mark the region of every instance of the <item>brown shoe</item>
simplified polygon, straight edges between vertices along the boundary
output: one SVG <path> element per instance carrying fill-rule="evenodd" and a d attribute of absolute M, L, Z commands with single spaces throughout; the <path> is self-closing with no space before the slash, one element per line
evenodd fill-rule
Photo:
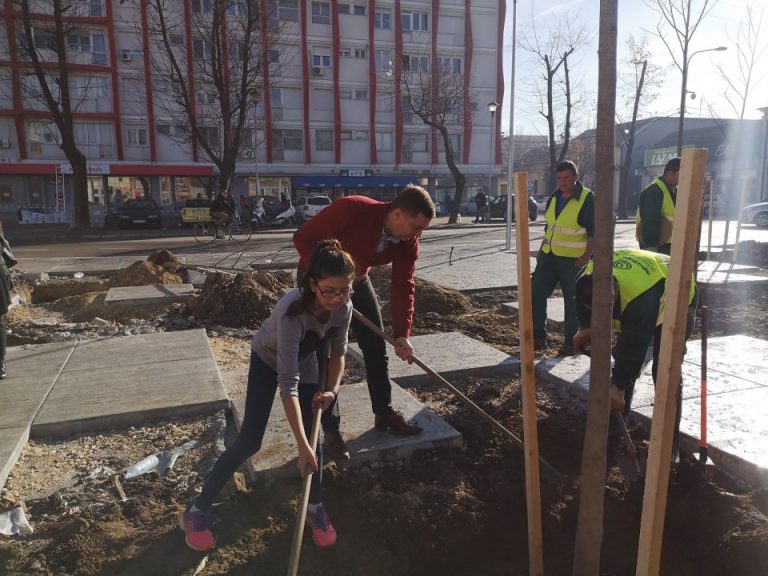
<path fill-rule="evenodd" d="M 350 453 L 339 431 L 329 431 L 324 433 L 325 454 L 331 458 L 337 460 L 349 460 L 351 457 Z"/>
<path fill-rule="evenodd" d="M 391 414 L 385 415 L 375 415 L 375 426 L 377 429 L 386 430 L 388 429 L 400 435 L 405 436 L 415 435 L 421 433 L 423 428 L 416 424 L 410 424 L 406 422 L 401 413 L 393 411 Z"/>

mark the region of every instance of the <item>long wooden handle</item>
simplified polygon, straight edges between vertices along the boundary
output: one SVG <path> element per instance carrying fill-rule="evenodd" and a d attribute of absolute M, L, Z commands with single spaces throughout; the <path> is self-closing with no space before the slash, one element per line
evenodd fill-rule
<path fill-rule="evenodd" d="M 422 361 L 415 354 L 411 354 L 411 360 L 431 376 L 439 383 L 446 387 L 475 413 L 503 434 L 517 446 L 523 450 L 524 444 L 522 440 L 483 410 L 469 398 Z M 395 342 L 393 338 L 386 333 L 356 310 L 353 310 L 354 317 L 375 333 L 395 347 Z M 555 476 L 561 479 L 566 477 L 542 458 L 538 458 L 542 466 Z"/>

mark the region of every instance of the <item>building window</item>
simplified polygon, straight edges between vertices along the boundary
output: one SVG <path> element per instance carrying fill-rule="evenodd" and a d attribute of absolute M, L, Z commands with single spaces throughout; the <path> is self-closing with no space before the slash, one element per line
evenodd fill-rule
<path fill-rule="evenodd" d="M 393 136 L 391 132 L 376 132 L 376 150 L 380 152 L 391 152 L 393 149 Z"/>
<path fill-rule="evenodd" d="M 416 56 L 402 55 L 402 62 L 403 70 L 407 72 L 427 74 L 429 70 L 429 60 L 427 56 Z"/>
<path fill-rule="evenodd" d="M 378 29 L 391 29 L 391 9 L 376 9 L 374 19 L 374 27 Z"/>
<path fill-rule="evenodd" d="M 428 133 L 405 133 L 403 141 L 403 150 L 414 152 L 428 152 Z"/>
<path fill-rule="evenodd" d="M 299 21 L 298 0 L 277 0 L 278 15 L 278 19 L 284 21 L 297 22 Z"/>
<path fill-rule="evenodd" d="M 450 134 L 449 136 L 454 154 L 459 154 L 461 151 L 461 134 Z M 445 153 L 445 146 L 442 138 L 439 134 L 437 140 L 438 144 L 438 148 L 441 153 Z"/>
<path fill-rule="evenodd" d="M 202 126 L 198 128 L 199 137 L 202 142 L 214 148 L 219 146 L 219 128 L 215 126 Z"/>
<path fill-rule="evenodd" d="M 352 140 L 352 131 L 348 130 L 342 130 L 340 133 L 340 139 L 343 140 Z"/>
<path fill-rule="evenodd" d="M 295 150 L 299 151 L 303 150 L 302 130 L 275 129 L 273 132 L 273 149 L 284 150 Z"/>
<path fill-rule="evenodd" d="M 176 33 L 172 33 L 170 34 L 169 35 L 169 40 L 171 45 L 180 46 L 184 44 L 184 36 L 181 34 Z"/>
<path fill-rule="evenodd" d="M 106 43 L 105 36 L 101 34 L 75 33 L 68 36 L 68 47 L 70 52 L 87 53 L 91 53 L 91 64 L 102 65 L 107 65 Z"/>
<path fill-rule="evenodd" d="M 358 16 L 366 16 L 366 6 L 364 5 L 343 3 L 339 3 L 337 10 L 339 14 L 353 15 Z"/>
<path fill-rule="evenodd" d="M 196 99 L 197 103 L 202 104 L 214 104 L 216 101 L 216 93 L 212 91 L 207 91 L 203 90 L 196 93 Z"/>
<path fill-rule="evenodd" d="M 312 16 L 312 22 L 318 24 L 330 24 L 330 4 L 327 2 L 312 2 L 311 6 Z"/>
<path fill-rule="evenodd" d="M 146 128 L 132 128 L 128 127 L 127 130 L 127 141 L 128 145 L 135 146 L 144 146 L 148 145 L 147 132 Z"/>
<path fill-rule="evenodd" d="M 353 130 L 352 133 L 352 139 L 355 140 L 368 140 L 369 138 L 369 132 L 366 130 Z"/>
<path fill-rule="evenodd" d="M 438 57 L 437 62 L 438 68 L 441 72 L 446 73 L 461 74 L 462 63 L 461 58 L 455 57 Z"/>
<path fill-rule="evenodd" d="M 339 92 L 340 100 L 368 100 L 368 89 L 344 89 Z"/>
<path fill-rule="evenodd" d="M 279 64 L 280 62 L 280 51 L 276 49 L 270 49 L 268 55 L 269 53 L 269 63 L 272 64 Z"/>
<path fill-rule="evenodd" d="M 367 49 L 357 49 L 357 47 L 354 51 L 354 57 L 358 59 L 363 59 L 367 58 Z"/>
<path fill-rule="evenodd" d="M 317 151 L 333 151 L 333 130 L 321 130 L 319 129 L 315 131 L 315 147 Z"/>
<path fill-rule="evenodd" d="M 192 12 L 200 14 L 201 13 L 208 14 L 212 12 L 212 0 L 192 0 L 191 4 Z"/>
<path fill-rule="evenodd" d="M 429 17 L 428 13 L 404 11 L 401 18 L 402 26 L 404 31 L 428 31 L 428 25 Z"/>
<path fill-rule="evenodd" d="M 166 136 L 170 136 L 171 134 L 171 126 L 167 124 L 157 124 L 156 127 L 158 134 Z"/>
<path fill-rule="evenodd" d="M 376 50 L 374 55 L 375 63 L 375 69 L 378 71 L 387 72 L 391 71 L 392 65 L 392 52 L 389 50 Z"/>
<path fill-rule="evenodd" d="M 11 185 L 0 185 L 0 203 L 4 204 L 13 203 L 13 189 Z"/>
<path fill-rule="evenodd" d="M 312 54 L 312 67 L 328 68 L 332 67 L 331 66 L 331 59 L 330 55 L 320 54 Z"/>
<path fill-rule="evenodd" d="M 207 61 L 211 59 L 212 55 L 212 48 L 210 42 L 202 39 L 193 39 L 193 54 L 195 58 L 200 60 Z"/>
<path fill-rule="evenodd" d="M 248 149 L 253 149 L 254 147 L 255 138 L 256 130 L 250 127 L 243 127 L 241 133 L 241 137 L 240 144 L 241 148 Z"/>
<path fill-rule="evenodd" d="M 232 16 L 243 17 L 247 16 L 248 12 L 248 6 L 246 0 L 229 0 L 227 3 L 227 14 Z"/>

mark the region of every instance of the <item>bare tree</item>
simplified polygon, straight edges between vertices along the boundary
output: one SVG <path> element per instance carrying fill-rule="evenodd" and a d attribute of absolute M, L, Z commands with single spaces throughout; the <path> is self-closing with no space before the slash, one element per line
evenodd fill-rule
<path fill-rule="evenodd" d="M 219 188 L 230 188 L 242 147 L 252 147 L 255 141 L 257 128 L 263 115 L 259 111 L 263 102 L 264 72 L 269 68 L 269 50 L 278 42 L 280 29 L 275 3 L 258 0 L 207 0 L 203 2 L 182 3 L 172 0 L 148 0 L 149 14 L 149 29 L 152 39 L 151 63 L 154 77 L 160 81 L 164 93 L 158 95 L 159 114 L 177 128 L 170 136 L 181 142 L 195 141 L 219 171 Z M 188 17 L 191 23 L 191 39 L 185 36 L 185 21 Z"/>
<path fill-rule="evenodd" d="M 571 138 L 572 116 L 573 109 L 580 102 L 574 96 L 577 92 L 574 88 L 574 82 L 571 77 L 571 58 L 575 51 L 587 45 L 591 39 L 585 26 L 574 23 L 571 18 L 553 19 L 552 24 L 543 33 L 533 24 L 528 34 L 524 35 L 521 41 L 522 48 L 533 54 L 544 69 L 539 80 L 533 85 L 539 101 L 539 113 L 546 119 L 548 127 L 550 169 L 548 190 L 554 189 L 554 175 L 556 165 L 566 159 Z M 561 121 L 556 116 L 557 109 L 564 109 L 564 116 Z"/>
<path fill-rule="evenodd" d="M 41 129 L 47 131 L 46 137 L 56 142 L 64 153 L 72 169 L 73 185 L 73 229 L 86 229 L 90 227 L 87 184 L 87 158 L 77 145 L 75 113 L 83 107 L 90 79 L 87 75 L 78 75 L 71 71 L 67 41 L 78 29 L 76 18 L 86 14 L 82 11 L 89 6 L 83 3 L 54 0 L 46 7 L 41 3 L 28 0 L 14 0 L 13 4 L 21 13 L 21 18 L 17 23 L 19 52 L 24 62 L 24 78 L 34 77 L 34 82 L 22 82 L 22 88 L 25 98 L 34 105 L 35 102 L 51 115 L 53 125 L 41 121 Z"/>
<path fill-rule="evenodd" d="M 724 47 L 712 48 L 695 51 L 690 50 L 691 42 L 694 35 L 701 23 L 717 4 L 719 0 L 646 0 L 646 5 L 654 11 L 659 14 L 659 20 L 653 33 L 661 40 L 671 57 L 675 66 L 680 70 L 682 79 L 677 147 L 679 156 L 682 150 L 682 146 L 688 71 L 691 59 L 696 53 L 725 49 Z"/>
<path fill-rule="evenodd" d="M 735 42 L 737 54 L 737 70 L 717 65 L 718 73 L 727 85 L 723 95 L 739 120 L 732 146 L 732 164 L 731 173 L 735 176 L 744 174 L 744 156 L 741 152 L 743 141 L 743 122 L 751 91 L 755 83 L 762 79 L 754 77 L 756 71 L 761 69 L 759 65 L 768 48 L 768 44 L 762 39 L 763 9 L 756 14 L 753 6 L 749 4 L 746 8 L 746 17 L 739 24 Z M 740 190 L 737 216 L 741 213 L 746 201 L 748 181 L 742 176 L 740 184 L 735 187 Z M 730 215 L 726 213 L 725 244 L 728 238 Z M 741 223 L 739 218 L 737 226 L 736 241 L 736 250 L 738 250 Z M 709 211 L 713 212 L 713 206 L 709 206 Z"/>
<path fill-rule="evenodd" d="M 638 41 L 631 35 L 626 44 L 630 53 L 623 63 L 627 70 L 626 75 L 620 77 L 625 93 L 624 102 L 627 109 L 631 109 L 631 118 L 627 121 L 617 112 L 618 125 L 627 127 L 619 130 L 619 135 L 625 146 L 625 157 L 620 170 L 620 185 L 618 198 L 617 215 L 624 220 L 627 216 L 628 184 L 629 171 L 631 166 L 631 158 L 634 146 L 638 118 L 658 96 L 657 90 L 660 85 L 665 68 L 649 62 L 650 53 L 647 46 L 647 40 L 644 36 Z"/>
<path fill-rule="evenodd" d="M 451 137 L 457 135 L 449 128 L 463 125 L 465 91 L 464 87 L 465 77 L 463 73 L 452 70 L 450 62 L 438 61 L 423 65 L 429 61 L 429 57 L 410 57 L 407 67 L 404 62 L 400 64 L 399 79 L 402 93 L 409 104 L 410 111 L 420 119 L 423 123 L 439 133 L 445 156 L 445 161 L 454 179 L 455 191 L 449 217 L 449 223 L 454 223 L 458 220 L 459 207 L 464 198 L 466 178 L 457 165 L 453 141 Z M 418 65 L 409 64 L 416 61 Z"/>

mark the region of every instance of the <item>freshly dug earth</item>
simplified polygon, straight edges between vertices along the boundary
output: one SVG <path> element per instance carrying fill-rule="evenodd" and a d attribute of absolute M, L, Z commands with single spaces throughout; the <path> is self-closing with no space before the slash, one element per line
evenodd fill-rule
<path fill-rule="evenodd" d="M 186 549 L 176 516 L 199 488 L 214 459 L 213 418 L 201 417 L 62 441 L 34 441 L 26 447 L 3 492 L 3 508 L 24 500 L 36 529 L 32 536 L 0 539 L 0 573 L 24 575 L 284 574 L 287 568 L 299 489 L 298 479 L 223 494 L 213 512 L 218 545 L 198 572 L 203 555 Z M 315 550 L 306 531 L 299 574 L 356 576 L 453 575 L 513 576 L 527 574 L 527 532 L 522 454 L 440 386 L 432 385 L 409 390 L 464 435 L 464 450 L 424 450 L 405 463 L 351 470 L 328 465 L 324 479 L 325 502 L 340 537 L 335 547 Z M 758 489 L 714 471 L 702 471 L 691 458 L 682 460 L 671 479 L 664 538 L 661 574 L 675 576 L 762 575 L 768 573 L 768 489 Z M 537 396 L 540 454 L 570 479 L 561 493 L 545 481 L 542 498 L 546 574 L 570 575 L 578 509 L 578 482 L 585 416 L 575 405 L 562 405 L 541 390 Z M 499 315 L 499 304 L 516 299 L 513 290 L 488 290 L 469 297 L 419 281 L 414 325 L 417 333 L 457 330 L 511 353 L 519 351 L 516 317 Z M 282 290 L 293 285 L 291 277 L 258 280 L 223 275 L 213 278 L 193 310 L 197 319 L 232 326 L 257 326 Z M 602 575 L 634 575 L 643 485 L 628 489 L 611 457 L 607 478 Z M 744 333 L 768 339 L 766 295 L 741 287 L 704 293 L 712 314 L 712 336 Z M 517 435 L 522 425 L 519 381 L 468 377 L 451 382 Z M 201 444 L 180 459 L 164 478 L 154 474 L 125 480 L 124 468 L 146 455 L 178 446 L 191 439 Z M 222 371 L 243 368 L 248 356 L 247 339 L 215 338 L 211 344 Z M 387 272 L 373 275 L 387 313 Z M 642 428 L 632 430 L 641 454 L 648 448 Z M 553 355 L 562 340 L 556 333 L 544 355 Z M 123 503 L 113 479 L 116 474 L 129 499 Z M 351 363 L 350 372 L 360 374 L 360 367 Z"/>

